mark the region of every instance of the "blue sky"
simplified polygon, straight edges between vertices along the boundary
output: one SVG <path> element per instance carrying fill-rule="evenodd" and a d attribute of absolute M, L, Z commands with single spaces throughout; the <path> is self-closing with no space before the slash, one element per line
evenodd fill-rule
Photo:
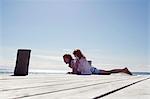
<path fill-rule="evenodd" d="M 147 70 L 150 65 L 148 62 L 149 50 L 149 18 L 149 0 L 1 0 L 1 13 L 0 13 L 2 21 L 1 22 L 1 43 L 2 41 L 1 48 L 2 56 L 1 65 L 14 66 L 16 56 L 16 52 L 18 48 L 28 48 L 32 49 L 31 67 L 36 68 L 54 68 L 67 68 L 62 61 L 62 55 L 65 53 L 72 53 L 73 49 L 80 48 L 87 58 L 93 60 L 93 64 L 100 68 L 108 69 L 127 66 L 133 70 L 141 70 L 139 69 Z"/>

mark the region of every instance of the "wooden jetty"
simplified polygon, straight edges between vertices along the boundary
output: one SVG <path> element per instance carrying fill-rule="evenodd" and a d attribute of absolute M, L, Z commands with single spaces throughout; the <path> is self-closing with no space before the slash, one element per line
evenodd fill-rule
<path fill-rule="evenodd" d="M 103 75 L 81 75 L 61 74 L 30 74 L 27 76 L 18 76 L 0 75 L 0 98 L 3 99 L 55 99 L 100 99 L 98 98 L 107 99 L 150 99 L 150 76 L 141 76 L 139 75 L 131 76 L 123 74 Z"/>

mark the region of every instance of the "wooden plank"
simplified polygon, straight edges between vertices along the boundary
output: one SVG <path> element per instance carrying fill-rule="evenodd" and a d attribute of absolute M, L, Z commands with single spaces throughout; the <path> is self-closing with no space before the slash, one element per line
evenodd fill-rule
<path fill-rule="evenodd" d="M 142 82 L 140 82 L 132 86 L 126 88 L 122 90 L 116 92 L 112 94 L 105 97 L 105 99 L 120 99 L 121 96 L 121 99 L 150 99 L 150 79 L 148 79 Z"/>
<path fill-rule="evenodd" d="M 47 97 L 56 98 L 63 97 L 74 98 L 72 97 L 78 98 L 82 96 L 87 95 L 87 99 L 88 98 L 90 97 L 90 98 L 95 96 L 103 92 L 107 92 L 109 90 L 116 87 L 113 87 L 117 85 L 121 86 L 120 85 L 135 81 L 141 79 L 142 79 L 142 77 L 130 76 L 117 76 L 113 75 L 109 76 L 101 76 L 97 75 L 89 76 L 68 75 L 49 75 L 44 77 L 45 76 L 40 77 L 37 79 L 33 79 L 29 77 L 31 79 L 25 78 L 27 79 L 19 79 L 21 83 L 15 85 L 15 82 L 18 82 L 18 80 L 2 80 L 5 82 L 10 81 L 10 83 L 6 83 L 6 86 L 9 85 L 7 88 L 3 87 L 5 89 L 1 90 L 0 97 L 7 98 L 27 97 L 30 98 L 30 97 L 35 98 L 41 97 L 45 98 Z M 53 78 L 55 80 L 57 79 L 58 81 L 57 82 L 53 82 Z M 42 80 L 45 82 L 38 82 Z M 11 87 L 11 86 L 15 86 L 16 87 Z M 72 94 L 73 94 L 75 95 L 73 97 Z M 48 83 L 43 83 L 46 82 Z M 77 93 L 75 94 L 73 93 Z M 86 94 L 90 94 L 88 95 Z M 16 90 L 13 90 L 14 89 Z"/>
<path fill-rule="evenodd" d="M 127 84 L 133 83 L 135 81 L 141 80 L 141 78 L 137 78 L 139 79 L 134 79 L 119 81 L 112 82 L 110 83 L 106 83 L 106 82 L 102 84 L 103 83 L 96 83 L 91 86 L 89 85 L 86 87 L 80 87 L 79 89 L 79 87 L 75 89 L 71 89 L 60 91 L 62 90 L 52 93 L 48 92 L 45 94 L 46 93 L 35 95 L 34 95 L 31 97 L 27 97 L 27 99 L 30 98 L 34 99 L 35 98 L 42 98 L 47 99 L 45 98 L 51 97 L 53 99 L 91 99 L 97 96 L 108 92 L 112 90 L 114 90 Z"/>
<path fill-rule="evenodd" d="M 87 79 L 88 80 L 90 80 L 92 77 L 92 80 L 102 80 L 109 79 L 106 77 L 110 77 L 108 78 L 111 79 L 115 78 L 116 80 L 116 77 L 112 76 L 111 76 L 102 77 L 98 75 L 98 76 L 95 75 L 93 79 L 93 76 L 85 76 L 69 75 L 48 75 L 40 76 L 36 77 L 38 76 L 36 75 L 32 76 L 27 76 L 29 77 L 25 76 L 27 77 L 21 76 L 23 77 L 18 76 L 20 77 L 16 77 L 14 78 L 13 76 L 8 78 L 7 76 L 6 79 L 0 80 L 0 85 L 3 85 L 1 86 L 0 86 L 0 90 L 5 90 L 19 88 L 29 87 L 32 86 L 32 87 L 41 84 L 39 85 L 46 84 L 51 83 L 51 84 L 55 83 L 58 84 L 55 82 L 59 82 L 74 81 L 81 81 L 79 80 L 83 81 Z M 118 76 L 117 79 L 120 79 Z"/>

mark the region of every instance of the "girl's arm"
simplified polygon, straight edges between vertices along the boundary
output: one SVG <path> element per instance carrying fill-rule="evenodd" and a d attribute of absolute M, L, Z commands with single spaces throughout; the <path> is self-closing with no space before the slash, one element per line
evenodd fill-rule
<path fill-rule="evenodd" d="M 79 70 L 76 69 L 78 69 L 78 65 L 75 61 L 71 61 L 71 63 L 67 66 L 71 68 L 72 68 L 72 72 L 68 72 L 68 74 L 79 74 L 81 73 L 77 71 Z"/>
<path fill-rule="evenodd" d="M 77 74 L 81 74 L 79 70 L 78 69 L 79 62 L 80 61 L 76 60 L 73 65 L 73 69 L 72 67 L 73 73 Z"/>

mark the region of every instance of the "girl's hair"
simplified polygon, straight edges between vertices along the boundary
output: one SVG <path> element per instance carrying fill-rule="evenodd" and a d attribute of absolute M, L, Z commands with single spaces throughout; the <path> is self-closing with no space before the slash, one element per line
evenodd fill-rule
<path fill-rule="evenodd" d="M 73 51 L 73 54 L 78 57 L 80 58 L 78 59 L 85 58 L 86 58 L 79 49 L 77 49 Z"/>
<path fill-rule="evenodd" d="M 71 55 L 70 54 L 66 54 L 62 56 L 64 57 L 62 58 L 68 58 L 69 59 L 69 63 L 66 63 L 70 65 L 68 66 L 72 68 L 71 63 L 71 62 L 73 59 Z"/>
<path fill-rule="evenodd" d="M 66 54 L 62 56 L 64 57 L 62 58 L 69 58 L 71 62 L 72 58 L 73 59 L 71 55 L 70 54 Z"/>

